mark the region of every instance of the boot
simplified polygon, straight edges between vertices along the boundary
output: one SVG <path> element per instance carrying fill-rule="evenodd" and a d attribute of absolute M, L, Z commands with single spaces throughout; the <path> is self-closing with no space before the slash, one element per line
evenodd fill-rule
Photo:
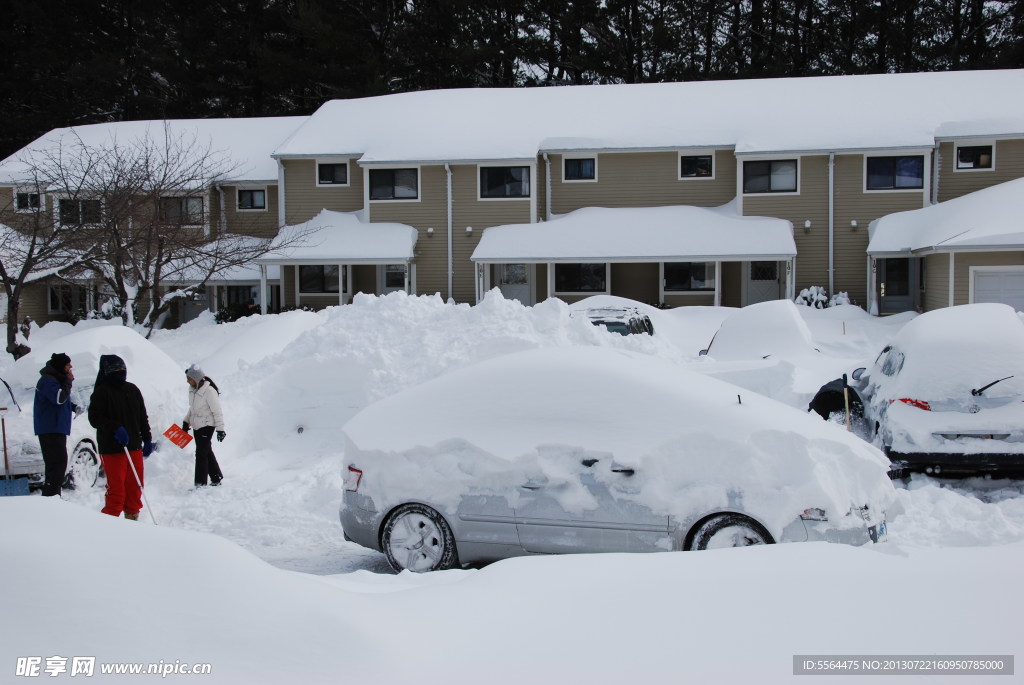
<path fill-rule="evenodd" d="M 124 515 L 125 519 L 136 521 L 137 521 L 139 517 L 139 513 L 131 513 L 125 512 Z"/>

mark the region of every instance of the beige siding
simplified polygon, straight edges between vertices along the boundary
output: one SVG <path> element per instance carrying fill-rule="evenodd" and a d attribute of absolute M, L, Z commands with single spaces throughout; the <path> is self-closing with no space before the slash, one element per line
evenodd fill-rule
<path fill-rule="evenodd" d="M 995 162 L 993 170 L 955 170 L 955 142 L 947 142 L 940 145 L 938 162 L 939 176 L 937 197 L 940 202 L 959 197 L 984 188 L 1018 178 L 1024 177 L 1024 139 L 995 141 Z M 963 141 L 964 145 L 976 144 L 971 141 Z"/>
<path fill-rule="evenodd" d="M 925 291 L 923 305 L 924 311 L 928 311 L 948 307 L 949 281 L 949 254 L 936 254 L 924 257 L 925 278 L 924 283 Z"/>
<path fill-rule="evenodd" d="M 277 235 L 278 229 L 278 201 L 276 184 L 263 185 L 223 186 L 226 221 L 226 228 L 229 233 L 253 236 L 263 238 L 271 238 Z M 266 210 L 241 211 L 237 209 L 238 197 L 237 193 L 241 189 L 266 189 Z"/>
<path fill-rule="evenodd" d="M 631 264 L 611 264 L 611 294 L 654 305 L 659 302 L 659 285 L 658 281 L 659 265 L 655 263 L 641 263 Z"/>
<path fill-rule="evenodd" d="M 352 267 L 352 281 L 353 293 L 357 293 L 378 294 L 377 266 L 373 265 L 356 265 Z"/>
<path fill-rule="evenodd" d="M 722 292 L 721 305 L 729 307 L 742 307 L 741 296 L 742 282 L 744 274 L 741 263 L 735 262 L 727 262 L 722 264 L 722 269 L 721 286 Z"/>
<path fill-rule="evenodd" d="M 714 306 L 714 293 L 704 293 L 683 295 L 666 293 L 665 298 L 665 304 L 671 307 L 692 306 Z"/>
<path fill-rule="evenodd" d="M 53 320 L 48 312 L 48 287 L 44 284 L 35 284 L 25 286 L 22 294 L 18 316 L 19 322 L 27 316 L 40 326 Z M 31 346 L 31 339 L 29 345 Z"/>
<path fill-rule="evenodd" d="M 736 181 L 736 161 L 732 151 L 720 150 L 715 152 L 714 179 L 679 179 L 679 153 L 674 151 L 635 153 L 609 153 L 597 155 L 597 182 L 563 182 L 563 155 L 550 155 L 552 182 L 552 214 L 563 214 L 579 208 L 592 206 L 611 207 L 639 207 L 677 205 L 717 206 L 727 203 L 735 197 Z"/>
<path fill-rule="evenodd" d="M 281 289 L 281 301 L 282 307 L 288 307 L 297 305 L 296 296 L 297 292 L 296 283 L 296 271 L 297 267 L 291 266 L 281 266 L 281 281 L 280 285 Z"/>
<path fill-rule="evenodd" d="M 316 185 L 317 162 L 313 159 L 302 159 L 298 160 L 283 160 L 286 192 L 285 203 L 286 214 L 285 218 L 287 225 L 293 225 L 307 221 L 317 215 L 323 209 L 342 212 L 349 212 L 361 210 L 364 204 L 364 173 L 355 160 L 349 160 L 349 186 L 337 187 L 320 187 Z"/>

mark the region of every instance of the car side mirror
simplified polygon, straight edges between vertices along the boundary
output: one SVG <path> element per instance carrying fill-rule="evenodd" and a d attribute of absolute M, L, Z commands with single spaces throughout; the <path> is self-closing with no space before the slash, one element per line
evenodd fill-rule
<path fill-rule="evenodd" d="M 867 368 L 861 367 L 856 369 L 852 372 L 851 376 L 855 381 L 859 381 L 864 375 Z"/>

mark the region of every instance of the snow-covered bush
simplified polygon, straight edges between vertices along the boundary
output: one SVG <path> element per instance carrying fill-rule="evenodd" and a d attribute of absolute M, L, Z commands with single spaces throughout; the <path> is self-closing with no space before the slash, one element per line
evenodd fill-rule
<path fill-rule="evenodd" d="M 849 296 L 846 291 L 842 291 L 835 294 L 830 298 L 828 305 L 830 307 L 852 304 Z"/>
<path fill-rule="evenodd" d="M 839 292 L 829 297 L 826 290 L 821 286 L 811 286 L 800 291 L 794 301 L 797 305 L 804 305 L 819 309 L 852 303 L 846 291 Z"/>

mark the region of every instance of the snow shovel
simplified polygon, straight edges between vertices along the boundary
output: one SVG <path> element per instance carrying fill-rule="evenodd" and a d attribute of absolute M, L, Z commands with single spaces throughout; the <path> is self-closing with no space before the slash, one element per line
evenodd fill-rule
<path fill-rule="evenodd" d="M 852 431 L 851 423 L 850 408 L 849 396 L 848 379 L 846 374 L 843 374 L 842 378 L 843 384 L 843 389 L 845 413 L 846 428 L 848 432 Z"/>
<path fill-rule="evenodd" d="M 130 467 L 137 483 L 140 489 L 145 508 L 149 513 L 154 524 L 157 525 L 153 512 L 145 496 L 144 489 L 139 476 L 128 449 L 127 446 L 124 446 L 124 451 Z"/>
<path fill-rule="evenodd" d="M 2 415 L 7 412 L 7 407 L 0 407 L 0 430 L 2 434 L 5 474 L 4 479 L 0 481 L 0 496 L 14 496 L 29 495 L 29 482 L 27 477 L 17 478 L 11 477 L 9 461 L 6 439 L 6 430 L 5 419 Z"/>

